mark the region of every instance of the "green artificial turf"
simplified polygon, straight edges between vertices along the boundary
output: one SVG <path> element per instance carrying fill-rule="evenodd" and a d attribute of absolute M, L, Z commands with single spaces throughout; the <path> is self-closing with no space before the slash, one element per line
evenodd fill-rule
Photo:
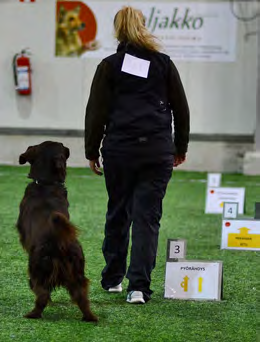
<path fill-rule="evenodd" d="M 16 167 L 0 166 L 0 258 L 1 262 L 0 275 L 0 342 L 17 341 L 51 341 L 60 342 L 64 341 L 117 342 L 129 341 L 152 342 L 156 341 L 175 342 L 255 342 L 257 326 L 256 318 L 257 308 L 257 252 L 243 251 L 220 250 L 221 230 L 221 215 L 204 215 L 206 183 L 199 180 L 206 180 L 206 173 L 175 172 L 170 182 L 164 202 L 164 213 L 161 221 L 157 265 L 153 273 L 152 287 L 154 293 L 151 301 L 145 305 L 131 305 L 125 302 L 127 281 L 123 281 L 124 291 L 120 294 L 108 294 L 100 287 L 100 274 L 104 264 L 101 250 L 107 198 L 103 177 L 96 176 L 87 169 L 68 169 L 67 186 L 69 196 L 71 221 L 81 229 L 79 238 L 83 248 L 87 262 L 86 276 L 91 279 L 90 297 L 92 309 L 99 317 L 99 324 L 81 322 L 81 314 L 77 307 L 71 303 L 68 295 L 64 289 L 57 290 L 52 296 L 54 303 L 45 309 L 43 319 L 39 320 L 29 320 L 22 317 L 33 307 L 34 297 L 28 286 L 27 265 L 27 256 L 21 247 L 15 225 L 18 214 L 18 208 L 27 182 L 28 167 Z M 163 298 L 167 238 L 187 238 L 187 259 L 222 260 L 224 271 L 224 298 L 222 302 L 169 300 Z M 260 177 L 236 175 L 223 175 L 223 186 L 246 186 L 246 215 L 252 217 L 254 213 L 254 202 L 260 199 Z"/>

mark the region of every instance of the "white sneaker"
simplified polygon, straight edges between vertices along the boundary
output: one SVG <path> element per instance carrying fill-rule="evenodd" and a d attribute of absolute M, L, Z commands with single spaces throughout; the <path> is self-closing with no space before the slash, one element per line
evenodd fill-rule
<path fill-rule="evenodd" d="M 135 304 L 145 304 L 145 299 L 144 301 L 143 293 L 140 291 L 130 291 L 127 296 L 126 302 L 127 301 L 128 303 Z"/>
<path fill-rule="evenodd" d="M 121 293 L 123 289 L 122 290 L 122 285 L 121 283 L 117 285 L 108 289 L 108 292 L 113 293 Z"/>

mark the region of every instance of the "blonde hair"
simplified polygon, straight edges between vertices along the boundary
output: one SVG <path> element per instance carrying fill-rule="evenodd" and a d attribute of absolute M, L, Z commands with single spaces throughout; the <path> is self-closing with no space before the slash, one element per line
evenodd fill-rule
<path fill-rule="evenodd" d="M 142 47 L 154 51 L 159 51 L 161 48 L 161 46 L 157 40 L 157 38 L 149 32 L 145 26 L 145 17 L 141 11 L 128 6 L 124 6 L 115 16 L 114 20 L 115 38 L 120 42 L 128 42 L 136 46 Z"/>

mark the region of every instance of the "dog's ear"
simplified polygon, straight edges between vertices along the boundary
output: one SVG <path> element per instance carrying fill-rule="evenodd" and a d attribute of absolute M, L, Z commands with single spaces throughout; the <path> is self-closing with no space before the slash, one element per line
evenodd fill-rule
<path fill-rule="evenodd" d="M 66 8 L 65 10 L 64 6 L 60 6 L 58 17 L 58 20 L 60 24 L 62 22 L 66 12 Z"/>
<path fill-rule="evenodd" d="M 66 157 L 66 159 L 68 159 L 70 155 L 70 151 L 69 148 L 68 148 L 64 146 L 63 145 L 65 155 Z"/>
<path fill-rule="evenodd" d="M 82 7 L 78 5 L 78 6 L 74 8 L 74 12 L 78 15 L 79 15 L 81 8 Z"/>
<path fill-rule="evenodd" d="M 24 151 L 24 153 L 20 155 L 19 160 L 19 164 L 23 165 L 24 164 L 27 162 L 29 162 L 31 164 L 33 162 L 35 153 L 35 147 L 33 146 L 29 146 L 26 151 L 25 153 Z"/>
<path fill-rule="evenodd" d="M 61 5 L 60 8 L 60 14 L 63 15 L 67 12 L 66 11 L 64 7 L 64 6 Z"/>

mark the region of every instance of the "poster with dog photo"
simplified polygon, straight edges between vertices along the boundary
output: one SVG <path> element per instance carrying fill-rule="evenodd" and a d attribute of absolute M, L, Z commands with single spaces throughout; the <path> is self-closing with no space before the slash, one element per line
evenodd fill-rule
<path fill-rule="evenodd" d="M 113 22 L 115 14 L 124 6 L 129 5 L 142 11 L 146 19 L 147 29 L 161 41 L 165 53 L 175 60 L 186 61 L 204 61 L 231 62 L 236 60 L 236 42 L 237 22 L 230 10 L 229 4 L 223 1 L 215 2 L 201 2 L 198 7 L 196 2 L 176 1 L 131 1 L 111 0 L 107 1 L 101 0 L 83 0 L 79 1 L 71 0 L 58 0 L 57 5 L 56 55 L 57 56 L 78 56 L 82 58 L 104 58 L 114 53 L 118 43 L 114 36 Z"/>
<path fill-rule="evenodd" d="M 91 9 L 84 3 L 80 1 L 57 1 L 56 10 L 56 34 L 55 55 L 59 57 L 78 57 L 88 51 L 93 51 L 98 49 L 99 45 L 96 39 L 97 29 L 97 21 Z"/>

